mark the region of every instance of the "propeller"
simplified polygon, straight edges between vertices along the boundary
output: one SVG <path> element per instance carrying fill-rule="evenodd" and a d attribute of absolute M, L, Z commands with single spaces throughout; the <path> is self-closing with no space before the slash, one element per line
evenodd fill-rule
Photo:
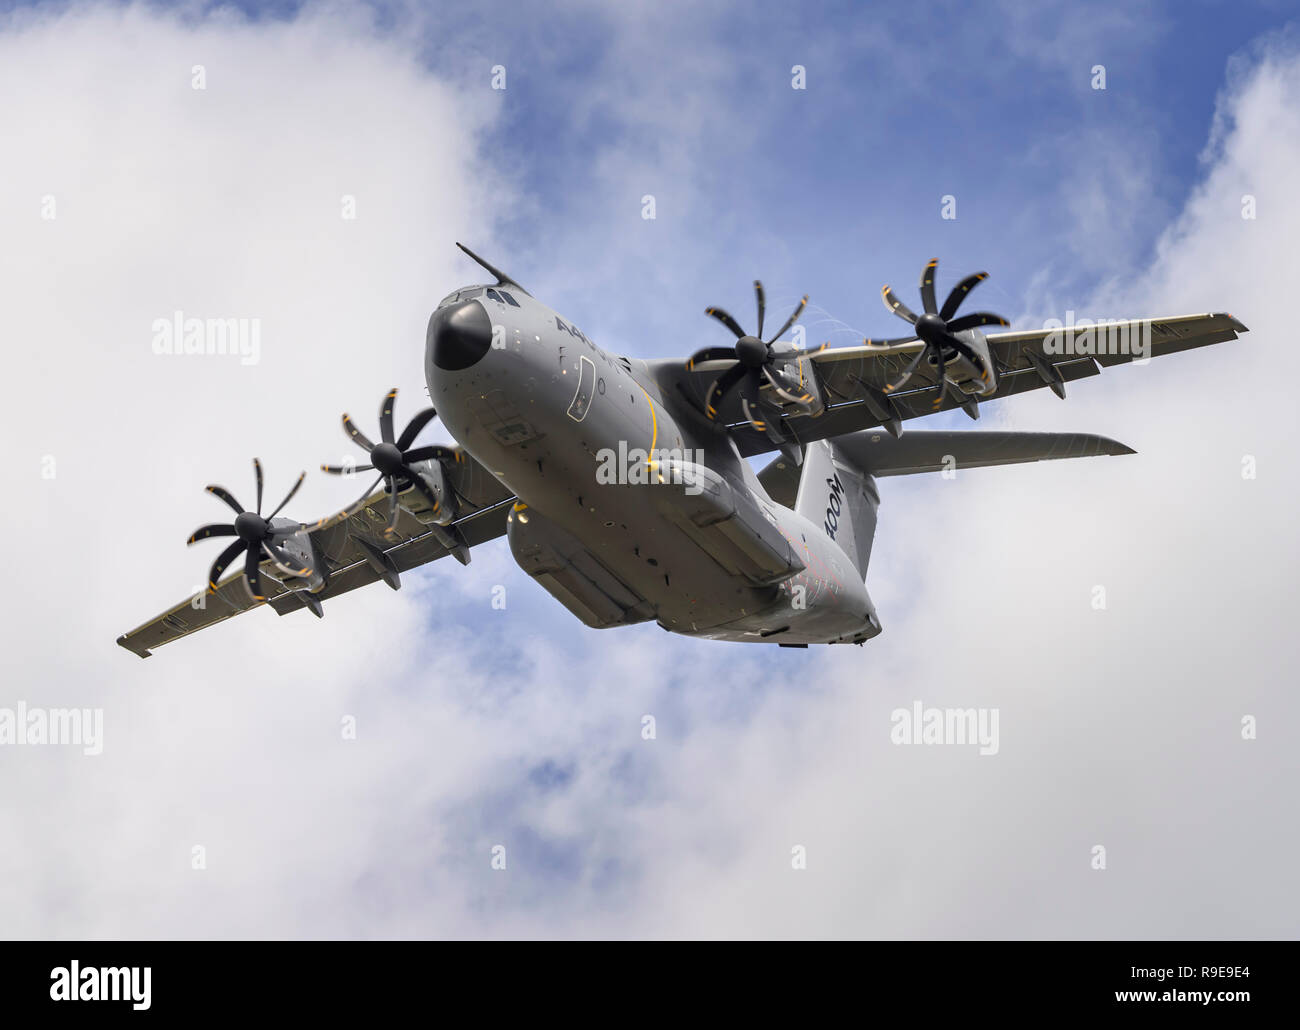
<path fill-rule="evenodd" d="M 776 342 L 799 318 L 808 302 L 806 294 L 782 327 L 766 341 L 762 339 L 766 306 L 764 289 L 760 281 L 754 280 L 757 309 L 757 333 L 749 335 L 730 314 L 721 308 L 709 307 L 705 313 L 723 324 L 737 338 L 734 347 L 708 347 L 697 352 L 687 362 L 688 371 L 706 362 L 728 363 L 723 373 L 710 387 L 705 396 L 705 410 L 708 418 L 715 419 L 720 404 L 731 391 L 739 388 L 742 409 L 747 420 L 757 429 L 765 433 L 778 447 L 785 443 L 785 438 L 776 427 L 780 420 L 780 412 L 772 405 L 764 403 L 759 392 L 764 382 L 784 401 L 805 413 L 812 411 L 815 403 L 813 396 L 796 380 L 789 376 L 777 363 L 798 353 L 793 346 L 777 347 Z"/>
<path fill-rule="evenodd" d="M 256 481 L 256 508 L 251 511 L 245 510 L 229 491 L 218 485 L 207 485 L 206 490 L 228 505 L 237 514 L 233 523 L 204 525 L 194 532 L 186 543 L 190 545 L 205 539 L 221 537 L 238 537 L 214 561 L 209 572 L 208 594 L 215 593 L 221 575 L 241 554 L 245 555 L 243 577 L 250 596 L 254 601 L 264 601 L 259 565 L 263 557 L 269 558 L 275 567 L 290 577 L 308 577 L 314 575 L 311 567 L 303 567 L 300 561 L 282 547 L 282 542 L 306 527 L 300 524 L 272 527 L 271 522 L 297 492 L 306 476 L 303 472 L 280 504 L 266 517 L 261 516 L 264 480 L 263 470 L 259 459 L 253 458 Z"/>
<path fill-rule="evenodd" d="M 919 285 L 924 313 L 918 316 L 898 299 L 888 284 L 882 287 L 882 299 L 890 311 L 914 327 L 914 336 L 885 340 L 866 340 L 867 345 L 890 346 L 921 339 L 925 346 L 917 352 L 898 380 L 884 387 L 884 394 L 890 394 L 902 388 L 910 379 L 922 362 L 928 358 L 935 367 L 937 380 L 934 406 L 936 410 L 942 403 L 946 389 L 945 364 L 957 353 L 978 364 L 980 360 L 975 351 L 955 334 L 984 325 L 1008 326 L 1009 322 L 1000 316 L 989 312 L 978 312 L 955 318 L 956 311 L 971 290 L 989 276 L 986 272 L 979 272 L 965 277 L 951 290 L 941 308 L 937 308 L 934 282 L 937 259 L 933 259 L 923 268 Z"/>
<path fill-rule="evenodd" d="M 398 388 L 392 388 L 381 403 L 379 418 L 381 442 L 375 445 L 359 430 L 346 413 L 342 417 L 342 424 L 348 436 L 370 455 L 370 463 L 357 466 L 341 466 L 321 465 L 322 471 L 340 476 L 356 471 L 376 470 L 380 475 L 362 496 L 363 500 L 382 481 L 390 495 L 389 519 L 384 532 L 390 536 L 396 528 L 399 510 L 397 496 L 406 481 L 411 483 L 427 498 L 436 515 L 441 506 L 436 494 L 410 465 L 417 462 L 432 459 L 459 461 L 461 456 L 454 449 L 439 445 L 411 448 L 417 435 L 437 414 L 432 406 L 418 413 L 395 440 L 393 414 Z"/>

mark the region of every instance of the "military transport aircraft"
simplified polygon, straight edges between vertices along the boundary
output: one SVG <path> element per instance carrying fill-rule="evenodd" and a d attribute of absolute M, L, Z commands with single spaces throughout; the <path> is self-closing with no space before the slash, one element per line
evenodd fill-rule
<path fill-rule="evenodd" d="M 366 459 L 359 465 L 321 466 L 327 473 L 376 479 L 355 504 L 312 523 L 280 517 L 303 478 L 271 513 L 262 515 L 263 470 L 255 458 L 256 506 L 248 510 L 220 485 L 206 488 L 235 512 L 234 522 L 201 526 L 188 541 L 234 538 L 211 565 L 208 588 L 117 639 L 136 655 L 264 604 L 281 616 L 305 607 L 319 617 L 330 598 L 378 580 L 398 590 L 401 573 L 446 555 L 468 564 L 472 548 L 505 534 L 517 564 L 588 626 L 603 628 L 655 620 L 664 630 L 699 637 L 804 647 L 812 643 L 862 643 L 882 630 L 865 582 L 876 526 L 878 478 L 930 471 L 1134 452 L 1120 443 L 1094 435 L 1009 432 L 902 431 L 905 421 L 958 407 L 977 419 L 982 403 L 1045 386 L 1064 399 L 1067 385 L 1123 363 L 1236 339 L 1247 327 L 1223 313 L 1136 320 L 1083 329 L 983 332 L 1009 323 L 987 312 L 958 316 L 957 309 L 986 273 L 967 276 L 937 305 L 934 260 L 921 272 L 919 316 L 884 286 L 885 307 L 910 325 L 906 336 L 841 348 L 800 349 L 782 340 L 806 307 L 806 296 L 777 332 L 765 336 L 765 292 L 757 281 L 753 334 L 720 307 L 706 312 L 735 338 L 731 345 L 706 347 L 685 360 L 636 360 L 608 352 L 508 276 L 461 246 L 496 282 L 457 289 L 440 302 L 428 322 L 424 360 L 428 390 L 438 416 L 458 446 L 416 444 L 436 412 L 425 408 L 398 433 L 394 424 L 395 389 L 382 399 L 376 443 L 346 414 L 342 426 Z M 756 474 L 747 458 L 776 451 L 773 461 Z"/>

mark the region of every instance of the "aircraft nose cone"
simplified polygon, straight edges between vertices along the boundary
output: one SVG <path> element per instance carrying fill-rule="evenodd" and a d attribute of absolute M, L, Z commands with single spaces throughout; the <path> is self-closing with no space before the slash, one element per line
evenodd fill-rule
<path fill-rule="evenodd" d="M 436 310 L 429 320 L 426 341 L 426 347 L 434 365 L 444 371 L 458 371 L 471 367 L 486 354 L 492 344 L 492 327 L 486 311 L 476 299 Z"/>

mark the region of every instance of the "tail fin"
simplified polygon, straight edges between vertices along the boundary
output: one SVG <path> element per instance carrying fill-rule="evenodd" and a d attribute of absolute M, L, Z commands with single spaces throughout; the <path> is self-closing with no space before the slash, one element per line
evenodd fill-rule
<path fill-rule="evenodd" d="M 860 575 L 865 579 L 876 528 L 879 498 L 873 478 L 860 470 L 841 453 L 834 441 L 820 440 L 806 446 L 794 509 L 815 524 L 822 526 L 852 562 Z"/>

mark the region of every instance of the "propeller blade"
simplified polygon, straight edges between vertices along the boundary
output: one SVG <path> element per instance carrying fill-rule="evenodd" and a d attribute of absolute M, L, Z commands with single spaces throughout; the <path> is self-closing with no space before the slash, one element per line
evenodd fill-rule
<path fill-rule="evenodd" d="M 256 505 L 255 512 L 260 515 L 262 507 L 263 491 L 264 481 L 263 470 L 260 461 L 255 456 L 253 463 L 255 471 L 256 485 Z"/>
<path fill-rule="evenodd" d="M 964 330 L 987 325 L 1009 326 L 1009 322 L 1000 316 L 989 312 L 977 312 L 961 317 L 947 324 L 947 330 L 951 333 L 959 332 Z"/>
<path fill-rule="evenodd" d="M 366 501 L 384 479 L 382 475 L 372 482 L 354 503 L 336 514 L 344 519 L 349 518 L 363 508 Z M 287 529 L 286 534 L 305 530 L 310 531 L 325 523 L 332 516 L 325 516 L 314 525 L 301 524 L 295 529 Z"/>
<path fill-rule="evenodd" d="M 745 335 L 744 331 L 730 314 L 721 308 L 711 307 L 705 310 L 706 315 L 714 318 L 720 322 L 725 326 L 739 339 Z"/>
<path fill-rule="evenodd" d="M 342 423 L 346 433 L 365 450 L 368 452 L 373 450 L 374 446 L 371 442 L 355 425 L 351 420 L 349 415 L 345 413 L 342 417 Z"/>
<path fill-rule="evenodd" d="M 973 288 L 988 277 L 988 272 L 978 272 L 964 278 L 955 286 L 946 299 L 942 308 L 938 314 L 946 321 L 952 317 L 969 292 Z"/>
<path fill-rule="evenodd" d="M 906 336 L 906 337 L 883 339 L 864 338 L 863 345 L 868 346 L 889 347 L 905 343 L 909 343 L 918 339 L 914 336 Z"/>
<path fill-rule="evenodd" d="M 780 417 L 780 412 L 767 412 L 761 403 L 750 404 L 748 400 L 742 397 L 742 410 L 746 418 L 753 427 L 764 434 L 776 447 L 781 448 L 786 442 L 786 437 L 779 431 Z"/>
<path fill-rule="evenodd" d="M 405 428 L 396 442 L 398 449 L 404 451 L 415 440 L 419 433 L 436 415 L 436 411 L 432 406 L 418 413 Z"/>
<path fill-rule="evenodd" d="M 396 483 L 393 478 L 389 477 L 386 482 L 390 493 L 388 521 L 383 532 L 387 537 L 395 532 L 399 515 L 398 493 Z"/>
<path fill-rule="evenodd" d="M 696 364 L 711 361 L 737 361 L 734 347 L 706 347 L 696 352 L 686 363 L 686 369 L 691 372 Z"/>
<path fill-rule="evenodd" d="M 415 471 L 404 466 L 404 473 L 418 491 L 422 493 L 429 502 L 435 515 L 440 514 L 441 504 L 435 493 Z"/>
<path fill-rule="evenodd" d="M 932 411 L 938 411 L 942 404 L 945 398 L 947 382 L 942 363 L 936 371 L 938 378 L 934 399 L 932 406 Z"/>
<path fill-rule="evenodd" d="M 887 308 L 898 317 L 911 324 L 915 324 L 918 317 L 897 298 L 888 284 L 881 288 L 882 298 Z"/>
<path fill-rule="evenodd" d="M 780 360 L 801 359 L 814 356 L 830 348 L 828 341 L 811 350 L 806 350 L 796 346 L 792 343 L 786 344 L 769 344 L 769 361 L 775 362 Z"/>
<path fill-rule="evenodd" d="M 811 394 L 804 392 L 802 387 L 779 370 L 771 366 L 763 366 L 762 373 L 772 388 L 782 399 L 806 412 L 811 411 L 813 398 Z"/>
<path fill-rule="evenodd" d="M 252 599 L 259 602 L 266 599 L 262 592 L 260 570 L 260 551 L 249 550 L 245 555 L 244 576 L 245 585 Z"/>
<path fill-rule="evenodd" d="M 762 339 L 765 313 L 765 293 L 761 281 L 755 279 L 754 284 L 757 303 L 757 329 L 755 335 Z"/>
<path fill-rule="evenodd" d="M 748 399 L 742 396 L 741 400 L 741 404 L 743 415 L 753 428 L 761 432 L 766 432 L 768 427 L 766 422 L 758 418 L 754 410 L 749 403 Z"/>
<path fill-rule="evenodd" d="M 272 513 L 266 517 L 268 522 L 276 516 L 288 503 L 300 488 L 305 478 L 305 470 L 299 473 L 300 475 L 294 485 L 282 501 Z"/>
<path fill-rule="evenodd" d="M 281 548 L 268 541 L 264 541 L 262 546 L 264 552 L 276 568 L 287 575 L 295 577 L 309 577 L 312 573 L 311 568 L 298 565 L 294 558 Z"/>
<path fill-rule="evenodd" d="M 330 474 L 339 475 L 345 475 L 355 472 L 373 470 L 374 466 L 370 464 L 362 464 L 364 465 L 344 466 L 340 466 L 320 465 L 321 470 Z"/>
<path fill-rule="evenodd" d="M 900 389 L 907 383 L 931 348 L 927 345 L 917 352 L 901 376 L 896 382 L 886 385 L 883 389 L 884 394 L 889 394 Z"/>
<path fill-rule="evenodd" d="M 188 538 L 187 545 L 191 545 L 199 541 L 215 537 L 237 536 L 237 532 L 233 524 L 209 524 L 201 527 Z"/>
<path fill-rule="evenodd" d="M 210 567 L 209 576 L 209 593 L 215 593 L 221 575 L 231 563 L 245 547 L 243 540 L 237 540 L 225 549 L 215 560 Z"/>
<path fill-rule="evenodd" d="M 380 425 L 381 441 L 389 443 L 394 443 L 393 411 L 397 394 L 397 388 L 393 388 L 385 397 L 381 404 L 379 421 Z"/>
<path fill-rule="evenodd" d="M 218 485 L 208 485 L 205 489 L 223 501 L 233 510 L 238 514 L 243 514 L 244 510 L 234 497 L 224 488 Z"/>
<path fill-rule="evenodd" d="M 365 503 L 383 478 L 382 474 L 369 486 L 353 504 L 346 508 L 322 517 L 313 524 L 300 523 L 296 525 L 284 526 L 271 530 L 271 538 L 277 540 L 305 531 L 309 533 L 318 530 L 332 519 L 345 520 L 353 516 L 364 507 Z"/>
<path fill-rule="evenodd" d="M 975 351 L 967 344 L 959 338 L 950 334 L 945 334 L 943 345 L 956 351 L 973 361 L 978 362 L 979 359 Z"/>
<path fill-rule="evenodd" d="M 453 449 L 442 445 L 431 445 L 407 451 L 403 455 L 403 462 L 408 465 L 420 461 L 433 459 L 442 460 L 448 460 L 454 462 L 458 460 L 457 452 Z"/>
<path fill-rule="evenodd" d="M 793 326 L 802 313 L 808 302 L 808 296 L 804 295 L 789 318 L 779 331 L 772 336 L 767 342 L 769 345 L 777 340 L 787 331 Z"/>
<path fill-rule="evenodd" d="M 716 407 L 730 390 L 745 376 L 747 369 L 738 362 L 716 379 L 711 386 L 705 398 L 706 413 L 709 419 L 715 419 L 718 413 Z"/>
<path fill-rule="evenodd" d="M 920 290 L 923 308 L 926 313 L 937 313 L 934 283 L 937 265 L 937 259 L 932 259 L 923 269 L 920 281 Z"/>

